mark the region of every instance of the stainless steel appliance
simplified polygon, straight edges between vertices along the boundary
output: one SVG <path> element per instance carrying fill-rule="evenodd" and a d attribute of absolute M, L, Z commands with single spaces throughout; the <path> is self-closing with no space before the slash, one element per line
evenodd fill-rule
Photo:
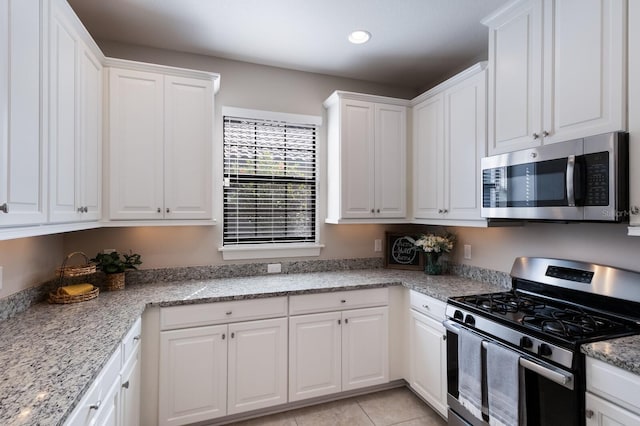
<path fill-rule="evenodd" d="M 481 215 L 486 218 L 503 219 L 575 221 L 595 221 L 618 222 L 628 219 L 628 139 L 626 133 L 615 132 L 483 158 L 481 162 L 482 172 L 482 202 Z"/>
<path fill-rule="evenodd" d="M 511 271 L 512 291 L 449 298 L 444 326 L 447 330 L 447 370 L 449 417 L 449 425 L 487 425 L 489 420 L 486 375 L 486 350 L 482 348 L 482 418 L 477 418 L 460 403 L 458 352 L 459 335 L 463 329 L 480 336 L 484 348 L 490 341 L 519 354 L 521 392 L 518 401 L 523 410 L 521 418 L 527 426 L 568 426 L 585 424 L 585 362 L 579 346 L 586 343 L 640 333 L 640 273 L 600 265 L 557 259 L 520 257 L 516 259 Z"/>

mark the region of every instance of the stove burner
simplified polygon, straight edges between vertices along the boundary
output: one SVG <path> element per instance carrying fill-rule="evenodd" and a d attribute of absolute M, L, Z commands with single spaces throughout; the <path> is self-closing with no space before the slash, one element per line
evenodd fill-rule
<path fill-rule="evenodd" d="M 544 303 L 539 302 L 514 293 L 509 292 L 507 293 L 500 293 L 472 296 L 468 296 L 463 300 L 485 311 L 503 314 L 512 313 L 532 313 L 537 310 L 545 307 Z"/>
<path fill-rule="evenodd" d="M 614 330 L 623 326 L 611 319 L 607 319 L 587 313 L 580 309 L 570 308 L 558 308 L 552 310 L 548 309 L 523 317 L 522 323 L 527 326 L 538 329 L 544 332 L 555 334 L 562 337 L 569 338 L 576 338 L 589 337 L 595 334 Z"/>

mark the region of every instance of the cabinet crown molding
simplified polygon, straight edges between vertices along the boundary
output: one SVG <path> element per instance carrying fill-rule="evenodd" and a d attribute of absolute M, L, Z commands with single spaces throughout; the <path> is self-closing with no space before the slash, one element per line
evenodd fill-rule
<path fill-rule="evenodd" d="M 488 61 L 481 61 L 466 69 L 452 77 L 434 87 L 414 98 L 410 102 L 410 106 L 412 107 L 435 95 L 444 91 L 449 88 L 454 86 L 459 83 L 476 74 L 483 71 L 487 68 Z"/>
<path fill-rule="evenodd" d="M 213 85 L 214 94 L 219 91 L 220 83 L 220 74 L 206 71 L 196 70 L 169 66 L 135 61 L 107 57 L 105 60 L 105 66 L 123 68 L 131 70 L 148 72 L 161 73 L 161 74 L 182 77 L 193 78 L 212 81 Z"/>
<path fill-rule="evenodd" d="M 341 99 L 346 99 L 363 101 L 367 102 L 382 103 L 389 105 L 394 105 L 408 107 L 411 101 L 404 99 L 376 95 L 364 94 L 360 93 L 336 90 L 323 102 L 323 107 L 328 108 L 336 103 Z"/>

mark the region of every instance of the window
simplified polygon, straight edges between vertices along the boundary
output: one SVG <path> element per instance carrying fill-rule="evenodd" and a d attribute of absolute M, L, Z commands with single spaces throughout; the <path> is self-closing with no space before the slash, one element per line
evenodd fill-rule
<path fill-rule="evenodd" d="M 301 118 L 308 117 L 285 114 L 252 114 L 251 118 L 228 112 L 247 112 L 226 107 L 223 111 L 224 204 L 223 249 L 234 247 L 286 245 L 317 242 L 316 207 L 317 190 L 316 173 L 316 149 L 317 123 L 305 124 L 299 119 L 294 122 L 277 118 Z M 252 118 L 256 115 L 265 115 L 269 118 Z"/>

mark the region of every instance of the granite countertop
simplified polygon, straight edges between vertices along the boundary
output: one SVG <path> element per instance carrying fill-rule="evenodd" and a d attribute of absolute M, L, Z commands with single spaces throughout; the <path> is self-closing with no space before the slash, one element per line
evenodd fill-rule
<path fill-rule="evenodd" d="M 419 271 L 410 271 L 378 269 L 290 274 L 217 279 L 164 282 L 153 284 L 128 284 L 124 291 L 101 292 L 97 299 L 75 304 L 63 305 L 37 304 L 12 318 L 0 322 L 0 363 L 2 374 L 0 378 L 0 425 L 61 425 L 72 411 L 97 375 L 117 348 L 124 336 L 148 306 L 166 306 L 323 292 L 401 285 L 443 301 L 451 296 L 484 293 L 504 290 L 503 286 L 452 275 L 428 276 Z M 588 345 L 588 355 L 595 356 L 610 362 L 617 357 L 624 359 L 622 347 L 612 342 L 610 347 L 600 347 L 596 344 Z M 639 337 L 634 341 L 629 341 L 626 348 L 635 354 Z M 633 368 L 638 369 L 637 358 Z"/>
<path fill-rule="evenodd" d="M 14 317 L 0 322 L 0 362 L 2 374 L 0 381 L 0 425 L 58 425 L 63 423 L 120 343 L 126 333 L 148 305 L 165 306 L 266 297 L 400 285 L 410 288 L 444 301 L 450 296 L 497 291 L 502 289 L 496 285 L 472 280 L 457 276 L 428 276 L 421 272 L 378 269 L 349 271 L 275 275 L 195 281 L 183 281 L 149 284 L 127 285 L 124 291 L 101 292 L 98 298 L 80 303 L 63 305 L 37 304 Z"/>
<path fill-rule="evenodd" d="M 636 374 L 640 375 L 640 335 L 636 335 L 587 344 L 581 347 L 581 351 L 588 356 L 598 359 Z"/>

